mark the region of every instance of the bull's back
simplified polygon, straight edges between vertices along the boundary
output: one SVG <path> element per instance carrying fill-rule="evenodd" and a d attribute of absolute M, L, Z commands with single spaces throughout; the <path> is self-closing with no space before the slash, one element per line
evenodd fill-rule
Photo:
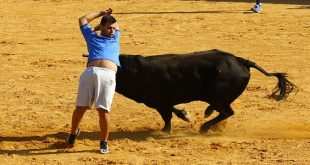
<path fill-rule="evenodd" d="M 156 57 L 146 57 L 145 65 L 141 71 L 145 77 L 144 81 L 147 88 L 148 84 L 153 93 L 160 93 L 158 99 L 168 102 L 178 103 L 182 103 L 191 101 L 196 100 L 200 100 L 206 96 L 206 92 L 211 88 L 215 81 L 215 77 L 217 76 L 217 72 L 216 68 L 217 64 L 216 59 L 212 59 L 212 56 L 202 55 L 198 55 L 192 54 L 190 55 L 184 55 L 158 56 L 158 60 Z"/>

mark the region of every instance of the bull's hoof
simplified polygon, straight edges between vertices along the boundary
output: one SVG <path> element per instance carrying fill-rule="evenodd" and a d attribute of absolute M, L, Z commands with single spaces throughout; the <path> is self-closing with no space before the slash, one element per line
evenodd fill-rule
<path fill-rule="evenodd" d="M 190 122 L 191 120 L 191 116 L 190 118 L 189 112 L 188 114 L 185 110 L 184 113 L 184 115 L 180 118 L 187 122 Z M 183 112 L 182 111 L 182 113 L 183 113 Z"/>
<path fill-rule="evenodd" d="M 215 110 L 211 109 L 207 109 L 206 111 L 205 109 L 204 118 L 205 118 L 209 117 L 213 112 Z"/>
<path fill-rule="evenodd" d="M 172 131 L 171 128 L 168 128 L 164 127 L 161 131 L 165 133 L 171 134 Z"/>
<path fill-rule="evenodd" d="M 191 117 L 190 117 L 189 113 L 184 110 L 182 110 L 180 111 L 175 113 L 177 116 L 178 117 L 187 122 L 190 122 L 191 121 Z"/>
<path fill-rule="evenodd" d="M 206 134 L 208 131 L 208 129 L 200 129 L 199 132 L 201 134 Z"/>
<path fill-rule="evenodd" d="M 209 126 L 204 125 L 202 126 L 201 126 L 199 131 L 202 135 L 203 134 L 207 133 L 210 128 Z"/>

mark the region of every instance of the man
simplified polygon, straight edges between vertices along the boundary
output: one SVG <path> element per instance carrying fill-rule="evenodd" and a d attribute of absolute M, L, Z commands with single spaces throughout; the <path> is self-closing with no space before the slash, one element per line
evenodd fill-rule
<path fill-rule="evenodd" d="M 251 8 L 252 11 L 256 13 L 260 13 L 262 11 L 262 7 L 261 0 L 256 0 L 256 5 L 255 3 L 254 7 Z"/>
<path fill-rule="evenodd" d="M 105 11 L 93 12 L 79 18 L 79 22 L 80 28 L 87 45 L 89 55 L 88 58 L 87 67 L 80 77 L 76 108 L 73 113 L 72 118 L 72 125 L 70 134 L 66 141 L 69 147 L 73 147 L 75 140 L 79 133 L 79 124 L 86 110 L 91 108 L 92 104 L 94 104 L 99 114 L 100 136 L 100 153 L 109 153 L 108 143 L 109 129 L 109 113 L 111 109 L 112 100 L 115 92 L 115 88 L 116 84 L 115 79 L 117 68 L 120 64 L 119 59 L 119 47 L 120 33 L 118 25 L 115 18 L 111 15 L 113 10 L 109 9 Z M 100 24 L 93 29 L 89 23 L 99 17 L 102 17 Z"/>

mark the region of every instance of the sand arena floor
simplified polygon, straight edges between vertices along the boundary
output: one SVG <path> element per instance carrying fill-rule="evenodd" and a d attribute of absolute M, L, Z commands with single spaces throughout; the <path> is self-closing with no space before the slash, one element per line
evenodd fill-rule
<path fill-rule="evenodd" d="M 153 0 L 143 1 L 123 0 L 105 1 L 95 0 L 90 2 L 85 0 L 0 0 L 0 125 L 0 164 L 151 164 L 306 164 L 310 164 L 310 76 L 310 2 L 305 0 L 295 1 L 265 1 L 262 14 L 254 14 L 248 11 L 255 1 L 239 0 L 194 0 Z M 232 105 L 236 114 L 205 135 L 198 134 L 199 127 L 204 122 L 203 113 L 208 104 L 200 102 L 193 102 L 179 106 L 186 109 L 192 115 L 192 123 L 187 123 L 173 117 L 173 133 L 169 135 L 159 132 L 164 124 L 156 111 L 117 94 L 115 95 L 111 116 L 110 154 L 102 155 L 98 153 L 98 119 L 96 111 L 88 111 L 81 124 L 82 132 L 74 149 L 64 149 L 60 147 L 70 128 L 71 116 L 74 109 L 78 78 L 85 66 L 85 59 L 80 56 L 87 51 L 79 30 L 77 18 L 85 13 L 108 8 L 113 8 L 122 30 L 121 53 L 148 55 L 168 53 L 186 53 L 217 48 L 254 61 L 268 71 L 287 72 L 291 81 L 299 87 L 299 92 L 290 96 L 286 101 L 277 102 L 267 98 L 277 81 L 267 77 L 253 69 L 251 79 L 247 89 Z"/>

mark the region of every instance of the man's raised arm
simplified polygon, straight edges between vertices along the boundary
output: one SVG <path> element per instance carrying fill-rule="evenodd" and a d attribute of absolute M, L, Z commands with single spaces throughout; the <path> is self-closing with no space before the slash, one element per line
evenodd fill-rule
<path fill-rule="evenodd" d="M 85 15 L 79 18 L 79 25 L 81 26 L 87 24 L 97 18 L 108 14 L 112 14 L 112 9 L 108 8 L 110 9 L 104 10 L 106 11 L 93 12 Z"/>

